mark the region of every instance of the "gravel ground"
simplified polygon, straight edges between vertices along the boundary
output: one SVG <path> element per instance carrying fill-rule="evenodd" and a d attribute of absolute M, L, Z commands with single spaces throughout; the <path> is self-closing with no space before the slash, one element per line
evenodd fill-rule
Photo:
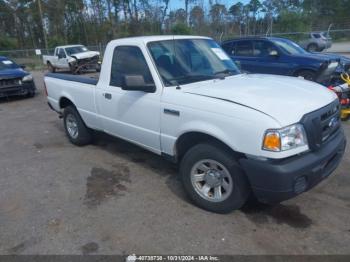
<path fill-rule="evenodd" d="M 274 207 L 260 206 L 248 207 L 226 215 L 213 214 L 202 210 L 190 204 L 176 175 L 176 167 L 155 155 L 128 143 L 102 134 L 97 135 L 94 144 L 86 147 L 76 147 L 69 143 L 64 133 L 62 122 L 47 106 L 42 85 L 42 72 L 34 72 L 39 94 L 33 99 L 0 100 L 0 254 L 158 254 L 350 254 L 350 243 L 350 156 L 349 147 L 340 166 L 332 176 L 311 191 Z M 346 134 L 350 139 L 350 123 L 344 123 Z"/>

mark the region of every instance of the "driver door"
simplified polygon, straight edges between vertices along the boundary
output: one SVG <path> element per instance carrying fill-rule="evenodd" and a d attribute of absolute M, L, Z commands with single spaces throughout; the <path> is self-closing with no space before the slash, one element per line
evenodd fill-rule
<path fill-rule="evenodd" d="M 61 47 L 58 51 L 58 61 L 57 63 L 59 68 L 67 68 L 68 66 L 66 54 L 64 49 L 62 48 Z"/>
<path fill-rule="evenodd" d="M 148 93 L 141 91 L 129 91 L 121 89 L 125 84 L 125 76 L 138 76 L 142 75 L 146 84 L 155 84 L 147 62 L 141 48 L 137 46 L 117 46 L 114 50 L 111 65 L 110 82 L 99 84 L 96 92 L 96 100 L 99 112 L 103 120 L 104 131 L 115 136 L 125 139 L 140 145 L 152 151 L 160 153 L 160 100 L 161 88 L 156 88 L 155 93 Z"/>
<path fill-rule="evenodd" d="M 254 48 L 253 57 L 255 57 L 255 73 L 268 74 L 285 75 L 289 74 L 290 70 L 290 64 L 285 62 L 281 56 L 282 55 L 278 50 L 278 48 L 268 41 L 264 40 L 255 40 L 254 43 Z"/>

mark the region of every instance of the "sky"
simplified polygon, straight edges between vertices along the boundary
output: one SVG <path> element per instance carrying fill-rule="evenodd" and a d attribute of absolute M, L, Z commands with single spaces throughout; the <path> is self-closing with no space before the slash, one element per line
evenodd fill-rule
<path fill-rule="evenodd" d="M 169 7 L 170 10 L 175 10 L 179 8 L 184 8 L 185 0 L 170 0 Z M 216 0 L 218 1 L 213 0 L 213 3 L 217 2 L 221 4 L 225 4 L 227 8 L 238 2 L 243 2 L 241 3 L 245 4 L 249 2 L 249 0 Z M 203 1 L 206 7 L 207 5 L 208 7 L 209 0 L 197 0 L 197 2 L 199 2 Z"/>

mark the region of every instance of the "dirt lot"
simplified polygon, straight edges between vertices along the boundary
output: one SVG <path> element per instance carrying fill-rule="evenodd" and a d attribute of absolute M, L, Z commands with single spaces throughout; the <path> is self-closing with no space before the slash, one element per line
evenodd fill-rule
<path fill-rule="evenodd" d="M 35 79 L 40 93 L 33 99 L 21 99 L 1 100 L 0 108 L 0 254 L 127 254 L 131 253 L 166 254 L 350 254 L 350 154 L 349 147 L 341 165 L 333 175 L 310 192 L 273 207 L 260 206 L 245 208 L 227 215 L 220 215 L 207 212 L 193 206 L 186 197 L 176 175 L 176 167 L 156 156 L 128 143 L 103 135 L 98 135 L 94 144 L 82 148 L 71 145 L 65 137 L 62 122 L 47 106 L 42 87 L 42 73 L 36 72 Z M 350 139 L 350 123 L 344 123 L 344 127 Z"/>

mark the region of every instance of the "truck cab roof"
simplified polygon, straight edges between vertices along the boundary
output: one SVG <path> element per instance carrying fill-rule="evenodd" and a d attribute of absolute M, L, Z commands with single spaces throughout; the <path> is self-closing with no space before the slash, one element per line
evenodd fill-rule
<path fill-rule="evenodd" d="M 73 47 L 82 46 L 84 45 L 78 44 L 76 45 L 70 45 L 58 46 L 55 48 L 68 48 Z"/>
<path fill-rule="evenodd" d="M 145 43 L 157 41 L 175 40 L 184 39 L 211 39 L 208 37 L 201 36 L 183 35 L 156 35 L 152 36 L 147 36 L 129 37 L 112 40 L 110 43 L 112 44 L 116 42 L 120 43 L 121 42 L 129 43 L 134 41 L 139 43 L 141 41 Z"/>

